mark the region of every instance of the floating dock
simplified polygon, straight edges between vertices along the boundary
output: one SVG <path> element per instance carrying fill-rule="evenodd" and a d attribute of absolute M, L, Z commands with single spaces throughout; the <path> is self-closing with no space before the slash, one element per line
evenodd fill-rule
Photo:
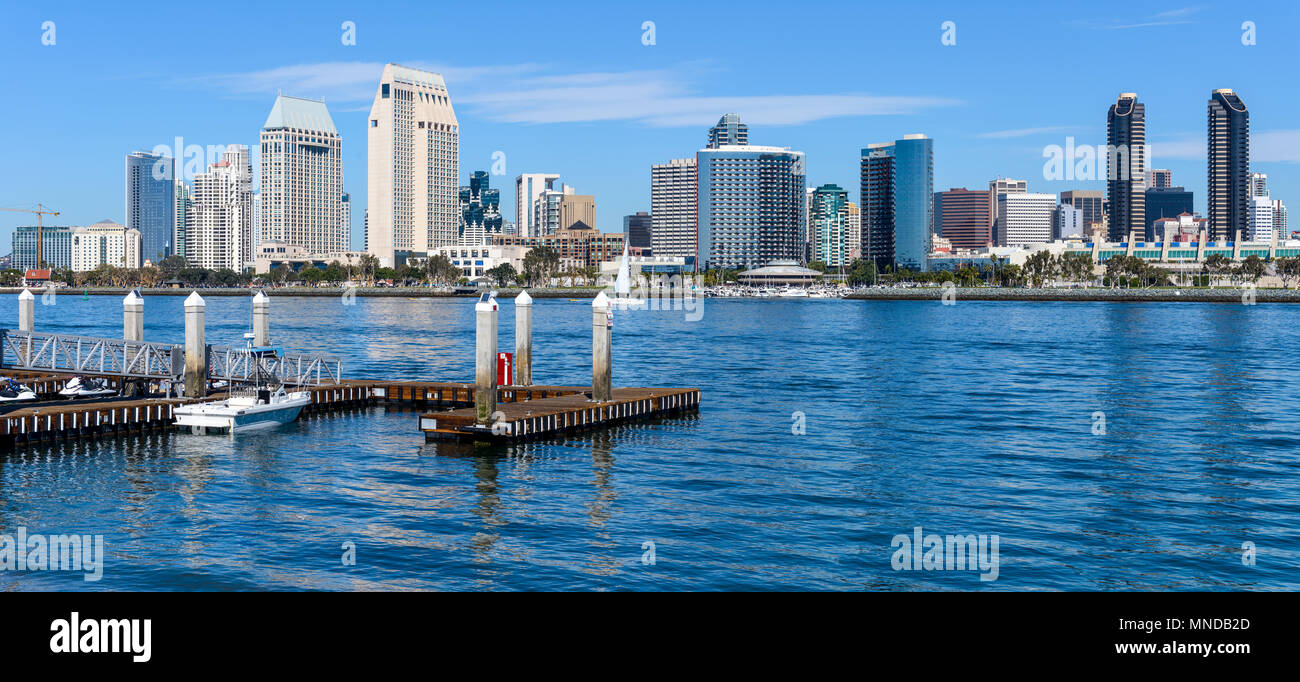
<path fill-rule="evenodd" d="M 553 437 L 566 432 L 606 427 L 619 422 L 656 417 L 698 409 L 700 402 L 700 390 L 691 388 L 613 388 L 610 401 L 595 402 L 590 399 L 590 389 L 575 390 L 550 397 L 541 397 L 515 401 L 500 401 L 489 425 L 476 425 L 476 411 L 472 408 L 420 415 L 420 428 L 428 440 L 513 441 Z M 507 392 L 515 387 L 503 387 Z"/>

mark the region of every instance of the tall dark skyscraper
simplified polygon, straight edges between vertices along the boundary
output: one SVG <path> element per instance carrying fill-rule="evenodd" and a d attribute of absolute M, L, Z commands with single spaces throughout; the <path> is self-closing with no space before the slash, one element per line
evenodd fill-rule
<path fill-rule="evenodd" d="M 652 219 L 650 214 L 646 212 L 639 212 L 632 215 L 626 215 L 623 220 L 627 246 L 631 248 L 639 248 L 650 249 L 652 245 Z"/>
<path fill-rule="evenodd" d="M 1210 238 L 1216 240 L 1234 240 L 1247 230 L 1249 198 L 1249 114 L 1242 100 L 1230 89 L 1214 90 L 1208 104 L 1207 159 L 1207 215 Z"/>
<path fill-rule="evenodd" d="M 862 151 L 860 170 L 861 252 L 865 258 L 873 260 L 878 268 L 894 265 L 894 169 L 896 161 L 892 144 L 874 144 Z"/>
<path fill-rule="evenodd" d="M 723 145 L 748 145 L 748 130 L 747 125 L 741 123 L 739 115 L 732 113 L 728 113 L 721 117 L 716 125 L 709 130 L 707 148 L 715 149 Z"/>
<path fill-rule="evenodd" d="M 1145 115 L 1144 104 L 1138 102 L 1136 93 L 1122 93 L 1110 108 L 1108 114 L 1107 198 L 1109 202 L 1109 236 L 1112 241 L 1126 241 L 1131 231 L 1145 232 L 1145 212 Z"/>

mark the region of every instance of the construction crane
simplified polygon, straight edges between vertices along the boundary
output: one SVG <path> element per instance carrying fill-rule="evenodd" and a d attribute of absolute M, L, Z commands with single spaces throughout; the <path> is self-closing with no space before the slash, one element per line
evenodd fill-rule
<path fill-rule="evenodd" d="M 47 210 L 42 204 L 38 204 L 37 209 L 11 208 L 6 208 L 0 207 L 0 210 L 18 212 L 33 213 L 38 215 L 38 222 L 36 254 L 36 269 L 42 269 L 44 265 L 43 258 L 43 216 L 48 215 L 59 216 L 60 212 Z"/>

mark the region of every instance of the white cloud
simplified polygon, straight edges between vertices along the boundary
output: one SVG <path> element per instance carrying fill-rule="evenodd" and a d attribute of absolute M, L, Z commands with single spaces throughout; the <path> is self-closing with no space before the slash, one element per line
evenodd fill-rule
<path fill-rule="evenodd" d="M 443 74 L 455 103 L 495 121 L 516 123 L 549 123 L 607 121 L 637 121 L 654 126 L 696 126 L 712 124 L 722 112 L 740 112 L 747 123 L 761 125 L 794 125 L 835 117 L 914 113 L 923 109 L 957 104 L 955 100 L 933 97 L 852 93 L 701 96 L 682 76 L 696 69 L 555 74 L 536 64 L 477 67 L 458 67 L 413 63 L 409 65 Z M 349 105 L 338 111 L 367 110 L 384 64 L 364 62 L 335 62 L 281 67 L 257 72 L 205 76 L 184 81 L 189 84 L 222 89 L 235 96 L 273 94 L 277 91 Z"/>

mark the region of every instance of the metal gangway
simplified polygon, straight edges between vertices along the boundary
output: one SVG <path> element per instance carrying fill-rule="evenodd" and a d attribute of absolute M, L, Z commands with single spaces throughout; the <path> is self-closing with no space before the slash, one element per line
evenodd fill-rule
<path fill-rule="evenodd" d="M 0 369 L 109 376 L 147 380 L 182 380 L 185 368 L 183 345 L 91 337 L 67 334 L 0 329 Z M 341 360 L 316 354 L 287 353 L 282 356 L 260 360 L 262 377 L 272 376 L 281 383 L 301 386 L 314 386 L 340 383 L 342 368 Z M 208 345 L 207 354 L 209 379 L 239 383 L 252 382 L 254 365 L 246 348 L 234 348 Z"/>

